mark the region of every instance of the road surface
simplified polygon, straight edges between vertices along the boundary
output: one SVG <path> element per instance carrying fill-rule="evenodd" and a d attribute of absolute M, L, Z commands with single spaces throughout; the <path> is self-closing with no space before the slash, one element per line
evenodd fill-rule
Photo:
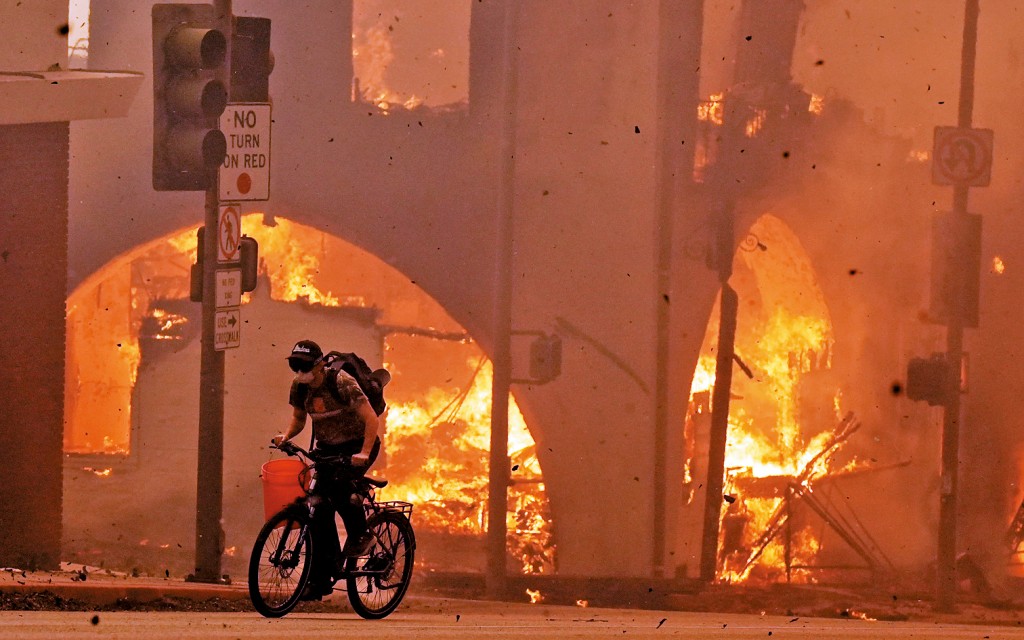
<path fill-rule="evenodd" d="M 668 612 L 450 601 L 434 610 L 415 606 L 403 608 L 383 621 L 366 621 L 345 610 L 327 613 L 307 613 L 295 612 L 282 619 L 265 619 L 254 613 L 148 612 L 58 612 L 0 611 L 0 638 L 43 640 L 88 638 L 159 639 L 214 639 L 288 638 L 305 640 L 318 638 L 431 639 L 474 639 L 521 638 L 539 640 L 598 638 L 725 640 L 757 639 L 854 640 L 897 639 L 932 640 L 995 640 L 1024 638 L 1024 627 L 945 624 L 933 622 L 890 622 L 855 619 L 834 619 L 727 614 Z"/>

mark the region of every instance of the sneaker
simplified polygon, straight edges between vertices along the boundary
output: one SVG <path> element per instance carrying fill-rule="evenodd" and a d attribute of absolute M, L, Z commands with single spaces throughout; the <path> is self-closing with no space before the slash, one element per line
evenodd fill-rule
<path fill-rule="evenodd" d="M 348 557 L 356 557 L 364 555 L 372 548 L 376 540 L 372 534 L 367 530 L 359 539 L 355 540 L 351 538 L 347 539 L 341 555 Z"/>

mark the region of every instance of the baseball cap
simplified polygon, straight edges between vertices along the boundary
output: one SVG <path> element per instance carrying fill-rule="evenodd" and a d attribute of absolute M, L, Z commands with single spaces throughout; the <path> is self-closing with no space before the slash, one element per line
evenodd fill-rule
<path fill-rule="evenodd" d="M 289 364 L 296 368 L 294 364 L 304 363 L 313 364 L 320 360 L 323 356 L 322 350 L 316 342 L 309 340 L 301 340 L 294 345 L 288 358 Z"/>

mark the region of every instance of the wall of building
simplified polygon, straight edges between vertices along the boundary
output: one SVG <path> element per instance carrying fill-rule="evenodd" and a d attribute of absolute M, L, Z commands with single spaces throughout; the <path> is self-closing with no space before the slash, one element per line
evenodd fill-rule
<path fill-rule="evenodd" d="M 651 555 L 656 306 L 657 120 L 656 87 L 658 12 L 656 3 L 580 2 L 520 2 L 520 29 L 513 328 L 558 333 L 563 339 L 563 374 L 547 386 L 517 385 L 514 391 L 536 439 L 555 519 L 561 573 L 591 575 L 649 574 Z M 469 109 L 393 111 L 389 115 L 351 99 L 347 5 L 321 0 L 304 2 L 301 11 L 255 0 L 237 11 L 271 18 L 276 67 L 271 78 L 274 120 L 270 202 L 256 207 L 325 230 L 375 253 L 433 296 L 487 350 L 491 344 L 499 149 L 496 92 L 500 85 L 499 24 L 489 3 L 472 14 Z M 701 200 L 686 192 L 678 194 L 672 284 L 672 412 L 675 429 L 719 285 L 705 262 L 711 237 L 708 203 L 729 199 L 737 211 L 737 243 L 754 220 L 770 211 L 785 220 L 805 244 L 836 320 L 837 353 L 851 408 L 863 417 L 873 440 L 862 453 L 916 451 L 916 476 L 934 479 L 935 452 L 926 411 L 892 395 L 892 384 L 904 375 L 905 358 L 934 347 L 934 327 L 920 326 L 915 310 L 926 296 L 927 212 L 936 199 L 919 161 L 909 161 L 909 146 L 866 129 L 864 114 L 836 100 L 820 135 L 801 130 L 774 133 L 759 177 L 724 195 L 705 185 Z M 146 86 L 127 120 L 74 124 L 72 156 L 92 162 L 73 165 L 70 279 L 78 283 L 117 254 L 201 219 L 200 193 L 154 193 L 150 181 L 152 93 Z M 151 71 L 150 13 L 131 0 L 93 0 L 91 67 Z M 1007 358 L 1000 339 L 984 343 L 986 371 L 997 371 Z M 1014 317 L 1001 283 L 987 282 L 987 290 L 1004 292 L 995 322 L 1009 330 Z M 675 549 L 674 565 L 691 569 L 698 550 L 692 540 Z M 671 513 L 670 518 L 682 531 L 700 528 L 698 515 Z M 1013 386 L 980 389 L 1006 406 Z M 929 506 L 913 513 L 913 529 L 924 530 L 932 514 Z M 923 503 L 934 488 L 922 481 L 911 498 Z M 801 149 L 782 149 L 792 133 L 807 137 Z M 929 554 L 924 533 L 914 542 L 918 560 Z M 670 480 L 682 465 L 681 453 L 672 452 Z M 999 224 L 1008 238 L 1011 225 L 1007 214 Z M 991 411 L 969 409 L 995 421 Z"/>
<path fill-rule="evenodd" d="M 0 518 L 0 562 L 3 566 L 53 568 L 60 562 L 62 413 L 64 346 L 63 318 L 67 276 L 67 237 L 68 123 L 46 123 L 0 127 L 0 290 L 5 292 L 0 307 L 6 330 L 0 332 L 0 350 L 7 360 L 0 375 L 0 428 L 6 448 L 5 462 L 0 469 L 0 483 L 4 488 Z M 43 0 L 39 2 L 5 3 L 0 7 L 0 69 L 13 71 L 44 70 L 55 64 L 66 64 L 66 37 L 59 30 L 67 21 L 67 2 Z"/>
<path fill-rule="evenodd" d="M 67 57 L 67 31 L 63 31 L 68 25 L 68 0 L 38 0 L 30 2 L 8 2 L 0 5 L 0 34 L 3 38 L 4 45 L 0 50 L 0 71 L 43 71 L 56 64 L 66 67 Z"/>
<path fill-rule="evenodd" d="M 654 248 L 655 68 L 657 11 L 654 5 L 620 13 L 616 2 L 590 6 L 571 3 L 522 5 L 522 55 L 516 195 L 515 328 L 564 334 L 563 376 L 542 389 L 522 385 L 513 389 L 537 440 L 556 525 L 560 572 L 585 575 L 648 574 L 651 525 Z M 498 155 L 496 127 L 476 112 L 420 110 L 386 115 L 353 103 L 340 66 L 349 43 L 335 2 L 308 2 L 305 11 L 286 10 L 270 2 L 246 4 L 244 12 L 271 18 L 275 69 L 271 79 L 274 121 L 270 201 L 266 210 L 338 235 L 375 253 L 430 293 L 487 350 L 490 344 Z M 71 279 L 79 281 L 119 252 L 199 219 L 202 200 L 199 193 L 154 193 L 150 187 L 151 106 L 145 85 L 130 117 L 116 123 L 77 123 L 73 138 L 73 155 L 94 161 L 76 166 L 72 181 L 73 201 Z M 150 71 L 149 14 L 126 0 L 93 0 L 90 66 Z M 99 166 L 116 168 L 117 179 L 93 180 Z M 487 30 L 476 21 L 474 42 L 489 43 Z M 501 68 L 472 67 L 474 73 L 497 78 Z M 571 54 L 579 45 L 591 48 L 587 58 Z M 552 33 L 576 33 L 574 39 L 551 38 Z M 628 541 L 635 553 L 620 553 Z"/>

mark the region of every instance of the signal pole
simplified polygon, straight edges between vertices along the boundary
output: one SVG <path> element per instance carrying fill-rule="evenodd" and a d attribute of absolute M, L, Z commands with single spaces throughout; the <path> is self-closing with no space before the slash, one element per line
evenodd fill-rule
<path fill-rule="evenodd" d="M 204 228 L 204 246 L 197 249 L 203 252 L 203 293 L 201 307 L 201 344 L 196 507 L 195 569 L 192 579 L 198 582 L 223 582 L 226 578 L 221 574 L 224 539 L 222 523 L 225 353 L 215 347 L 217 301 L 215 295 L 217 287 L 219 208 L 219 167 L 210 169 L 205 196 Z M 230 74 L 232 22 L 231 0 L 213 0 L 214 22 L 226 37 L 227 44 L 226 59 Z"/>
<path fill-rule="evenodd" d="M 511 387 L 512 288 L 514 193 L 515 181 L 517 70 L 516 36 L 517 4 L 516 0 L 508 0 L 504 3 L 503 34 L 503 88 L 501 136 L 501 169 L 496 210 L 497 215 L 494 318 L 495 342 L 492 360 L 493 369 L 489 465 L 487 537 L 487 569 L 484 588 L 490 598 L 504 597 L 507 579 L 506 570 L 507 505 L 510 474 L 508 451 L 508 399 Z"/>
<path fill-rule="evenodd" d="M 947 269 L 952 282 L 949 290 L 950 306 L 946 343 L 948 374 L 946 378 L 945 407 L 942 438 L 939 529 L 938 541 L 936 610 L 944 612 L 954 611 L 957 582 L 956 565 L 959 450 L 960 446 L 961 408 L 960 400 L 963 352 L 964 309 L 969 303 L 965 294 L 966 274 L 960 269 Z M 958 109 L 958 128 L 971 129 L 974 94 L 974 77 L 979 9 L 979 0 L 966 0 L 961 61 L 960 87 Z M 961 230 L 967 228 L 969 185 L 962 181 L 954 184 L 952 220 L 954 255 L 963 256 L 965 238 Z M 941 158 L 933 158 L 933 162 L 939 162 Z"/>
<path fill-rule="evenodd" d="M 222 582 L 221 561 L 224 546 L 222 525 L 224 400 L 225 360 L 224 352 L 215 349 L 216 283 L 219 202 L 217 170 L 211 170 L 210 185 L 206 191 L 204 223 L 207 231 L 204 235 L 204 246 L 198 249 L 203 252 L 203 295 L 201 305 L 202 332 L 201 345 L 196 507 L 195 572 L 191 578 L 198 582 Z"/>
<path fill-rule="evenodd" d="M 239 347 L 241 293 L 255 289 L 259 247 L 254 239 L 240 236 L 240 200 L 269 200 L 270 131 L 269 78 L 272 68 L 269 18 L 233 17 L 231 0 L 213 0 L 213 4 L 156 3 L 152 10 L 154 113 L 153 188 L 159 191 L 206 191 L 203 221 L 189 298 L 201 302 L 201 340 L 195 536 L 195 569 L 188 579 L 201 582 L 220 582 L 224 544 L 222 524 L 225 349 Z M 260 159 L 259 167 L 240 172 L 235 134 L 229 146 L 221 126 L 232 131 L 241 127 L 259 131 L 255 145 L 248 145 L 246 152 Z M 220 190 L 221 172 L 229 171 L 224 193 Z M 235 103 L 222 125 L 229 99 Z M 221 197 L 231 201 L 221 212 Z"/>

